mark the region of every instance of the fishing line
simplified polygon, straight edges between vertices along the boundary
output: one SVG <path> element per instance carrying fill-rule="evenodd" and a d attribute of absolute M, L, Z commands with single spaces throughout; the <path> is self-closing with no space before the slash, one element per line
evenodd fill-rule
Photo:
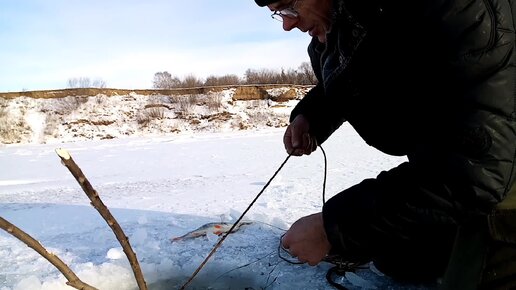
<path fill-rule="evenodd" d="M 267 283 L 268 283 L 265 287 L 265 289 L 272 285 L 276 280 L 277 280 L 278 276 L 274 277 L 274 278 L 269 284 L 269 279 L 270 279 L 273 273 L 276 269 L 278 267 L 279 263 L 275 264 L 277 265 L 274 265 L 273 269 L 270 271 L 269 272 L 267 279 Z"/>
<path fill-rule="evenodd" d="M 238 267 L 227 271 L 218 276 L 214 281 L 215 282 L 222 277 L 232 272 L 249 266 L 255 263 L 259 262 L 264 259 L 274 254 L 275 252 L 274 250 L 266 255 L 246 264 L 239 266 Z"/>
<path fill-rule="evenodd" d="M 230 233 L 232 233 L 235 228 L 245 215 L 251 208 L 257 200 L 262 194 L 276 176 L 281 170 L 293 154 L 289 154 L 273 175 L 268 181 L 262 189 L 253 200 L 246 209 L 232 226 L 222 237 L 213 248 L 208 255 L 204 260 L 194 272 L 188 280 L 180 289 L 182 290 L 186 288 L 193 280 L 200 271 L 206 264 L 211 257 L 221 245 Z M 322 194 L 323 206 L 325 202 L 325 193 L 327 174 L 327 159 L 326 154 L 321 145 L 317 146 L 320 148 L 323 154 L 324 160 L 324 170 L 323 185 Z M 278 256 L 282 259 L 288 262 L 292 263 L 292 261 L 288 261 L 286 258 L 282 257 L 280 253 L 280 249 L 278 249 Z M 283 248 L 281 245 L 281 237 L 280 240 L 280 247 Z M 249 265 L 245 265 L 244 267 Z"/>
<path fill-rule="evenodd" d="M 188 280 L 180 289 L 182 290 L 186 288 L 192 281 L 219 247 L 222 243 L 238 224 L 242 220 L 245 215 L 250 209 L 276 176 L 281 170 L 286 163 L 292 155 L 290 153 L 280 166 L 258 194 L 229 230 L 230 231 L 226 232 L 213 248 L 205 259 L 199 266 Z"/>
<path fill-rule="evenodd" d="M 237 267 L 233 269 L 227 271 L 218 276 L 214 281 L 215 282 L 222 277 L 234 271 L 250 266 L 263 260 L 269 257 L 272 257 L 277 251 L 278 250 L 273 250 L 266 255 L 257 259 L 253 261 Z M 286 232 L 287 230 L 271 224 L 265 222 L 259 221 L 253 221 L 253 223 L 262 224 L 272 228 L 274 228 L 283 232 Z M 269 277 L 268 277 L 266 282 L 267 286 L 260 288 L 264 290 L 271 286 L 274 281 L 276 281 L 277 277 L 276 276 L 270 284 L 269 281 L 270 277 Z M 269 267 L 274 266 L 274 269 L 269 274 L 269 276 L 271 275 L 274 270 L 279 263 L 279 262 L 274 265 L 269 262 Z M 281 242 L 281 238 L 285 234 L 281 234 L 280 240 Z"/>

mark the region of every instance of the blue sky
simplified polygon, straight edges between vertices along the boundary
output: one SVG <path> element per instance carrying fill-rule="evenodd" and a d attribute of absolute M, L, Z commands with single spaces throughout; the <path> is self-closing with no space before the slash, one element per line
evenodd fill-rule
<path fill-rule="evenodd" d="M 100 0 L 0 0 L 0 92 L 65 88 L 69 79 L 80 77 L 105 80 L 107 87 L 117 88 L 140 89 L 151 88 L 154 72 L 166 71 L 181 78 L 191 74 L 201 78 L 211 75 L 235 74 L 242 76 L 246 69 L 266 69 L 296 68 L 303 62 L 308 61 L 306 49 L 311 37 L 298 31 L 284 32 L 281 27 L 281 23 L 270 18 L 268 9 L 258 7 L 253 0 Z"/>

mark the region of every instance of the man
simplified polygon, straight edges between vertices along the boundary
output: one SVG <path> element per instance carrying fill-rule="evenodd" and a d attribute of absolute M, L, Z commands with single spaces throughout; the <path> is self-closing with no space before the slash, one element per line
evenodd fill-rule
<path fill-rule="evenodd" d="M 296 28 L 313 36 L 308 51 L 318 83 L 295 107 L 284 136 L 284 144 L 288 153 L 297 156 L 309 154 L 321 144 L 345 121 L 349 122 L 368 144 L 390 155 L 407 156 L 408 162 L 345 190 L 330 199 L 323 207 L 322 212 L 304 217 L 295 222 L 282 239 L 282 245 L 301 261 L 315 266 L 330 253 L 339 255 L 351 262 L 373 261 L 380 270 L 395 278 L 413 281 L 428 281 L 444 275 L 451 256 L 461 250 L 452 250 L 455 240 L 470 240 L 463 233 L 463 228 L 483 235 L 488 229 L 487 220 L 507 196 L 516 196 L 516 93 L 515 0 L 426 0 L 420 1 L 344 0 L 254 0 L 260 6 L 267 6 L 286 31 Z M 516 287 L 516 277 L 492 270 L 497 281 L 484 278 L 482 287 Z M 499 239 L 514 253 L 516 239 L 504 237 Z M 483 253 L 486 247 L 478 245 L 471 254 Z M 490 258 L 479 254 L 483 269 Z M 498 226 L 489 218 L 491 233 Z"/>

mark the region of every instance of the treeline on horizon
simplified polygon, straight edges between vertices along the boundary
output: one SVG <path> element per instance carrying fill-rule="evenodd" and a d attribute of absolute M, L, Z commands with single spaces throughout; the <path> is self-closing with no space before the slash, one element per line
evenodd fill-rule
<path fill-rule="evenodd" d="M 190 88 L 194 87 L 213 86 L 259 84 L 284 84 L 307 85 L 314 85 L 317 81 L 311 66 L 308 62 L 304 62 L 296 69 L 281 70 L 263 69 L 247 69 L 242 78 L 234 74 L 229 74 L 221 76 L 209 76 L 204 80 L 192 74 L 188 75 L 181 79 L 171 74 L 167 71 L 159 72 L 155 73 L 153 80 L 153 87 L 157 89 Z"/>
<path fill-rule="evenodd" d="M 194 87 L 213 86 L 238 85 L 267 84 L 281 84 L 304 85 L 315 85 L 317 80 L 311 66 L 308 62 L 304 62 L 296 69 L 283 69 L 279 70 L 267 69 L 247 69 L 242 78 L 234 74 L 229 74 L 221 76 L 210 75 L 205 79 L 200 78 L 192 74 L 186 76 L 182 78 L 173 75 L 167 71 L 158 72 L 154 74 L 153 82 L 153 88 L 158 89 L 190 88 Z M 67 84 L 67 88 L 107 88 L 107 83 L 103 79 L 91 79 L 87 77 L 70 78 Z"/>

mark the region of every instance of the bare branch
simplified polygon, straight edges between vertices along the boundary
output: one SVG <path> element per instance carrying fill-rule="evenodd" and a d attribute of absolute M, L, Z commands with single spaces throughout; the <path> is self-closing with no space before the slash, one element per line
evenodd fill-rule
<path fill-rule="evenodd" d="M 61 159 L 63 163 L 68 169 L 78 182 L 79 184 L 90 200 L 92 205 L 100 214 L 111 228 L 122 247 L 129 261 L 140 290 L 147 290 L 147 286 L 135 253 L 132 248 L 127 237 L 124 233 L 121 227 L 109 210 L 104 204 L 97 193 L 79 167 L 75 162 L 67 151 L 63 149 L 56 149 L 56 152 Z"/>
<path fill-rule="evenodd" d="M 54 254 L 46 250 L 39 242 L 23 231 L 8 221 L 0 217 L 0 227 L 8 233 L 12 235 L 24 243 L 29 247 L 33 249 L 53 265 L 65 276 L 68 281 L 66 284 L 74 288 L 81 290 L 97 290 L 97 289 L 81 281 L 69 267 L 59 258 Z"/>

